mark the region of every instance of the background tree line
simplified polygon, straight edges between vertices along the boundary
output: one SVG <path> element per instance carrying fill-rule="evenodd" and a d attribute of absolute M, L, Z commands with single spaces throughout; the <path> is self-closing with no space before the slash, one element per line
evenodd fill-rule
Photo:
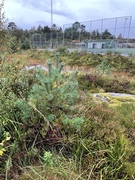
<path fill-rule="evenodd" d="M 82 24 L 78 23 L 80 22 L 77 22 L 73 23 L 71 27 L 69 27 L 64 30 L 65 38 L 66 39 L 70 39 L 74 40 L 78 38 L 79 36 L 80 40 L 91 39 L 112 39 L 116 38 L 107 30 L 109 29 L 107 29 L 104 31 L 100 33 L 97 28 L 97 30 L 94 30 L 90 32 L 87 29 L 86 31 L 86 26 Z"/>
<path fill-rule="evenodd" d="M 107 29 L 103 32 L 101 34 L 98 30 L 94 30 L 90 32 L 87 31 L 85 25 L 81 24 L 78 22 L 73 23 L 71 27 L 65 28 L 64 33 L 61 27 L 59 27 L 55 24 L 52 25 L 52 27 L 44 26 L 43 27 L 40 25 L 37 27 L 33 27 L 30 29 L 24 29 L 17 27 L 17 25 L 13 22 L 9 22 L 7 26 L 7 30 L 10 36 L 12 37 L 11 46 L 12 51 L 14 52 L 18 50 L 18 47 L 25 50 L 31 48 L 30 41 L 30 37 L 32 37 L 32 35 L 37 35 L 36 38 L 39 35 L 45 35 L 45 39 L 41 39 L 44 41 L 44 40 L 48 42 L 49 42 L 51 38 L 54 40 L 56 40 L 59 33 L 59 41 L 62 42 L 63 38 L 63 32 L 64 34 L 64 39 L 68 41 L 72 40 L 76 40 L 79 38 L 80 41 L 84 40 L 93 39 L 111 39 L 115 38 Z M 61 33 L 61 37 L 60 35 Z M 39 39 L 38 40 L 39 42 Z"/>

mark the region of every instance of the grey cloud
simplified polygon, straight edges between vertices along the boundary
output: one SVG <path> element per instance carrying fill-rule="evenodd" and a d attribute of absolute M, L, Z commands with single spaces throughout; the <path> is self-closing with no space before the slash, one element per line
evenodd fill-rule
<path fill-rule="evenodd" d="M 125 14 L 126 15 L 130 15 L 131 10 L 133 12 L 135 5 L 135 1 L 133 0 L 127 0 L 129 1 L 125 0 L 109 0 L 110 9 L 115 12 L 119 12 L 117 11 L 121 12 L 125 13 Z M 128 14 L 126 14 L 126 13 L 130 13 Z"/>
<path fill-rule="evenodd" d="M 36 21 L 35 23 L 36 27 L 40 25 L 43 27 L 47 25 L 48 27 L 48 22 L 44 21 Z"/>
<path fill-rule="evenodd" d="M 120 11 L 122 7 L 123 6 L 122 1 L 116 0 L 118 1 L 114 0 L 113 1 L 111 0 L 109 2 L 110 11 L 111 10 L 114 12 Z"/>
<path fill-rule="evenodd" d="M 109 18 L 127 16 L 134 15 L 135 0 L 101 0 L 71 0 L 73 1 L 67 0 L 52 0 L 53 4 L 53 15 L 54 23 L 59 24 L 62 26 L 64 24 L 74 23 L 76 21 L 81 22 L 95 20 Z M 16 12 L 11 11 L 9 15 L 10 18 L 10 15 L 15 18 L 15 21 L 20 20 L 20 27 L 21 23 L 26 25 L 26 27 L 35 25 L 39 24 L 48 25 L 50 26 L 50 21 L 51 15 L 50 17 L 51 9 L 51 0 L 6 0 L 7 4 L 9 2 L 16 2 L 12 4 L 17 7 L 21 7 L 17 4 L 19 4 L 22 6 L 22 10 L 19 15 L 16 15 Z M 134 16 L 131 21 L 134 22 Z M 19 8 L 17 12 L 18 14 L 19 12 Z M 23 18 L 23 23 L 21 18 Z"/>
<path fill-rule="evenodd" d="M 39 1 L 33 0 L 12 0 L 14 1 L 21 4 L 21 5 L 29 8 L 33 10 L 44 11 L 42 12 L 50 13 L 51 11 L 51 2 L 50 0 L 37 0 Z M 68 8 L 67 3 L 62 0 L 54 0 L 52 1 L 53 3 L 53 14 L 56 15 L 54 14 L 70 18 L 73 19 L 71 18 L 75 17 L 75 14 L 69 9 Z"/>

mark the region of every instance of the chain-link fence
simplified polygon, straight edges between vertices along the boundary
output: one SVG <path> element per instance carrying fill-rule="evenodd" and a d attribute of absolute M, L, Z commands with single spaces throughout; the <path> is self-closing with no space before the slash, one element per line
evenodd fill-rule
<path fill-rule="evenodd" d="M 122 53 L 126 52 L 125 49 L 129 50 L 129 53 L 135 54 L 134 49 L 135 51 L 135 27 L 131 27 L 131 23 L 132 17 L 130 16 L 125 16 L 127 17 L 111 18 L 85 22 L 79 23 L 81 22 L 76 22 L 72 24 L 69 24 L 63 25 L 63 31 L 62 33 L 54 32 L 42 34 L 36 34 L 31 35 L 30 40 L 31 46 L 32 48 L 47 49 L 55 49 L 59 47 L 60 46 L 65 46 L 69 49 L 72 50 L 76 49 L 81 50 L 85 50 L 91 52 L 95 52 L 100 53 L 110 51 L 114 51 Z"/>
<path fill-rule="evenodd" d="M 32 35 L 31 35 L 30 39 L 30 43 L 32 48 L 45 49 L 54 48 L 54 49 L 62 45 L 63 45 L 63 33 L 48 33 L 40 34 L 36 33 Z"/>
<path fill-rule="evenodd" d="M 92 52 L 97 53 L 105 53 L 110 51 L 114 52 L 118 52 L 121 54 L 131 54 L 135 55 L 135 38 L 123 39 L 115 39 L 117 38 L 111 39 L 89 39 L 89 34 L 86 34 L 84 37 L 84 33 L 80 33 L 80 35 L 76 35 L 76 39 L 72 39 L 68 38 L 68 34 L 62 33 L 58 33 L 54 35 L 56 36 L 49 34 L 33 34 L 30 39 L 30 43 L 32 48 L 35 49 L 56 49 L 61 46 L 64 46 L 71 51 L 75 50 Z M 135 27 L 130 29 L 132 30 L 130 31 L 135 32 Z"/>

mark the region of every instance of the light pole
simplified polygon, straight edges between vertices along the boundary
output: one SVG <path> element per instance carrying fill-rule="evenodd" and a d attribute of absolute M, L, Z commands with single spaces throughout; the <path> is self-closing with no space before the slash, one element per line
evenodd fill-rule
<path fill-rule="evenodd" d="M 53 24 L 53 0 L 51 0 L 51 28 Z"/>
<path fill-rule="evenodd" d="M 51 48 L 53 48 L 53 44 L 52 37 L 53 32 L 52 28 L 53 24 L 53 4 L 52 0 L 51 1 Z"/>

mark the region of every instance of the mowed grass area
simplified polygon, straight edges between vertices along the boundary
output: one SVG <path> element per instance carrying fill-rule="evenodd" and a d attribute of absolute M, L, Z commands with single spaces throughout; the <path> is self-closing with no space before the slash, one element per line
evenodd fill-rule
<path fill-rule="evenodd" d="M 55 52 L 36 50 L 23 51 L 19 53 L 9 54 L 1 60 L 0 83 L 0 101 L 1 105 L 0 117 L 1 121 L 0 126 L 0 179 L 11 179 L 30 180 L 35 179 L 39 180 L 44 179 L 69 180 L 80 179 L 84 180 L 115 179 L 135 179 L 135 174 L 135 107 L 133 101 L 121 103 L 116 106 L 110 106 L 107 102 L 95 101 L 92 96 L 93 93 L 99 93 L 114 92 L 135 94 L 135 88 L 134 57 L 125 57 L 118 55 L 107 54 L 103 55 L 88 54 L 85 52 L 69 52 L 65 49 L 60 48 Z M 38 64 L 42 65 L 48 68 L 48 72 L 38 69 L 26 70 L 24 66 L 36 65 Z"/>

